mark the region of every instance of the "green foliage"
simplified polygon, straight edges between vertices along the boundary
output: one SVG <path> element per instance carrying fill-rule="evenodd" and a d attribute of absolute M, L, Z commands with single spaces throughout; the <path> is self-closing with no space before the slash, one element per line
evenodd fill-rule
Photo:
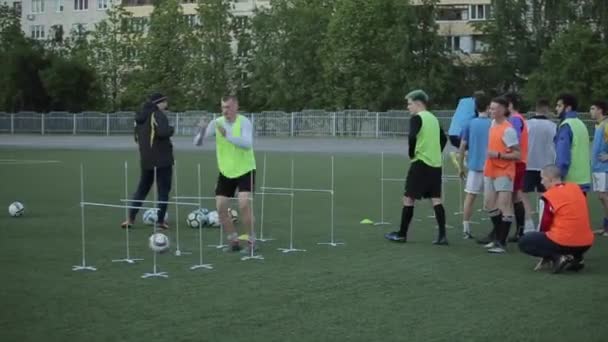
<path fill-rule="evenodd" d="M 592 31 L 588 26 L 580 25 L 574 25 L 566 31 L 560 34 L 550 46 L 543 52 L 540 63 L 543 66 L 532 73 L 526 86 L 524 93 L 530 100 L 542 97 L 554 99 L 556 95 L 562 92 L 569 92 L 575 94 L 579 99 L 581 110 L 586 110 L 591 101 L 606 97 L 608 84 L 608 48 L 599 34 Z"/>

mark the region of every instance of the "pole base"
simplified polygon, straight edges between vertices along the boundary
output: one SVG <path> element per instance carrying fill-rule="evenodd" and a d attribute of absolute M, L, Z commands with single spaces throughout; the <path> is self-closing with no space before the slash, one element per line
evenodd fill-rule
<path fill-rule="evenodd" d="M 190 270 L 205 269 L 210 270 L 214 269 L 213 268 L 212 264 L 197 264 L 199 265 L 194 265 L 190 267 Z"/>
<path fill-rule="evenodd" d="M 460 211 L 458 212 L 454 212 L 455 217 L 456 216 L 464 214 L 464 212 Z"/>
<path fill-rule="evenodd" d="M 116 259 L 112 260 L 113 263 L 118 262 L 118 263 L 123 262 L 130 264 L 133 264 L 137 262 L 138 261 L 142 261 L 145 259 L 139 258 L 126 258 L 122 259 Z"/>
<path fill-rule="evenodd" d="M 92 266 L 80 265 L 76 265 L 72 267 L 72 271 L 97 271 L 97 268 L 96 268 Z"/>
<path fill-rule="evenodd" d="M 390 222 L 381 221 L 373 223 L 374 226 L 388 225 L 392 224 Z"/>
<path fill-rule="evenodd" d="M 221 249 L 228 246 L 229 245 L 222 244 L 224 245 L 208 245 L 208 247 L 219 249 Z"/>
<path fill-rule="evenodd" d="M 334 247 L 336 247 L 340 245 L 344 245 L 346 243 L 338 242 L 325 242 L 321 243 L 316 243 L 319 245 L 326 245 Z"/>
<path fill-rule="evenodd" d="M 184 251 L 178 249 L 174 252 L 175 256 L 190 255 L 192 254 L 192 252 Z"/>
<path fill-rule="evenodd" d="M 261 255 L 251 255 L 249 256 L 245 256 L 241 257 L 242 262 L 243 261 L 252 260 L 264 260 L 264 257 Z"/>
<path fill-rule="evenodd" d="M 305 252 L 307 251 L 303 249 L 287 248 L 279 248 L 276 250 L 282 251 L 284 253 L 301 252 Z"/>
<path fill-rule="evenodd" d="M 156 272 L 152 273 L 146 273 L 140 277 L 145 279 L 147 278 L 160 277 L 164 278 L 168 278 L 168 276 L 167 272 Z"/>

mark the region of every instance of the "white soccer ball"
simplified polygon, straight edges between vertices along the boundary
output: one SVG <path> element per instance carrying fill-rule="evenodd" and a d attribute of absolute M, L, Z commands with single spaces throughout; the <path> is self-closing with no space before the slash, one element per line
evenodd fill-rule
<path fill-rule="evenodd" d="M 144 212 L 143 216 L 143 220 L 144 224 L 152 226 L 153 225 L 158 222 L 157 221 L 157 211 L 154 209 L 149 209 Z M 168 212 L 166 212 L 165 215 L 165 223 L 168 219 Z"/>
<path fill-rule="evenodd" d="M 22 203 L 21 203 L 17 201 L 12 203 L 11 203 L 8 208 L 8 209 L 10 216 L 14 217 L 18 217 L 23 215 L 25 209 Z"/>
<path fill-rule="evenodd" d="M 187 225 L 191 228 L 196 229 L 200 228 L 204 225 L 203 221 L 203 217 L 199 210 L 195 210 L 188 215 L 186 221 Z"/>
<path fill-rule="evenodd" d="M 229 208 L 228 209 L 228 214 L 233 223 L 238 221 L 238 212 L 236 210 Z"/>
<path fill-rule="evenodd" d="M 170 243 L 169 237 L 164 234 L 160 233 L 153 233 L 149 238 L 149 248 L 158 253 L 161 253 L 169 249 Z"/>
<path fill-rule="evenodd" d="M 207 215 L 207 219 L 209 226 L 214 227 L 220 227 L 219 216 L 217 212 L 218 211 L 212 211 Z"/>

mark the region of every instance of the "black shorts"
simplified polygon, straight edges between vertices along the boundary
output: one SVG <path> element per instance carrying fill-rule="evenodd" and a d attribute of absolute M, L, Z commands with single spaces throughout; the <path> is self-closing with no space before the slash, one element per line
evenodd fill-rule
<path fill-rule="evenodd" d="M 236 178 L 228 178 L 224 176 L 221 172 L 219 174 L 215 191 L 215 196 L 234 197 L 237 189 L 241 192 L 253 192 L 255 185 L 255 169 L 241 176 Z"/>
<path fill-rule="evenodd" d="M 414 161 L 411 165 L 407 175 L 405 189 L 405 196 L 413 199 L 432 198 L 441 198 L 442 186 L 442 167 L 432 167 L 421 161 Z"/>
<path fill-rule="evenodd" d="M 459 148 L 460 146 L 461 141 L 461 137 L 456 135 L 450 135 L 449 138 L 450 143 L 456 148 Z"/>
<path fill-rule="evenodd" d="M 524 193 L 528 193 L 535 192 L 544 193 L 546 190 L 541 181 L 541 172 L 534 170 L 526 170 L 524 178 L 524 182 L 523 191 Z"/>

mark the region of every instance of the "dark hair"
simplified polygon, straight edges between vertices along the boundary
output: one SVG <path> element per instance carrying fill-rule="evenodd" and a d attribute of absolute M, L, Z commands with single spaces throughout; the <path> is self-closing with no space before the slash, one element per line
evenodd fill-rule
<path fill-rule="evenodd" d="M 504 95 L 504 97 L 512 106 L 514 110 L 520 110 L 520 98 L 518 94 L 514 92 L 509 92 Z"/>
<path fill-rule="evenodd" d="M 564 105 L 564 107 L 570 106 L 573 111 L 576 111 L 578 108 L 578 101 L 576 97 L 574 95 L 566 93 L 562 93 L 564 94 L 560 94 L 557 98 L 557 101 L 561 100 Z"/>
<path fill-rule="evenodd" d="M 420 89 L 416 89 L 408 93 L 405 97 L 405 98 L 410 100 L 413 101 L 418 101 L 422 102 L 425 106 L 428 105 L 429 99 L 429 97 L 427 93 Z"/>
<path fill-rule="evenodd" d="M 548 99 L 544 98 L 540 98 L 542 99 L 537 100 L 536 105 L 537 109 L 539 107 L 550 107 L 551 105 Z"/>
<path fill-rule="evenodd" d="M 608 104 L 607 102 L 602 100 L 597 100 L 599 101 L 594 101 L 592 104 L 592 106 L 594 106 L 600 109 L 602 112 L 604 116 L 608 115 Z"/>
<path fill-rule="evenodd" d="M 226 95 L 221 98 L 222 102 L 233 101 L 237 103 L 238 103 L 238 99 L 237 96 L 233 95 Z"/>
<path fill-rule="evenodd" d="M 482 93 L 483 94 L 477 94 L 475 97 L 475 101 L 476 111 L 479 113 L 484 112 L 486 111 L 488 106 L 489 106 L 490 100 L 489 96 L 486 95 Z"/>

